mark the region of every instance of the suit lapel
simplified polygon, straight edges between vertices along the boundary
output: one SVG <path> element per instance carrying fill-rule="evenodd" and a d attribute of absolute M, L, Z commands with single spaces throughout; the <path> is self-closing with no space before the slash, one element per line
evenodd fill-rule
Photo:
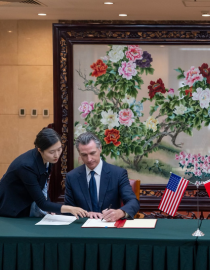
<path fill-rule="evenodd" d="M 105 209 L 101 209 L 105 196 L 110 180 L 110 172 L 108 166 L 108 164 L 104 161 L 103 160 L 103 165 L 101 175 L 100 183 L 99 198 L 99 206 L 100 210 L 104 210 Z"/>
<path fill-rule="evenodd" d="M 92 211 L 92 207 L 89 191 L 87 182 L 86 171 L 85 165 L 83 165 L 82 164 L 81 169 L 79 173 L 79 180 L 78 178 L 80 186 L 80 187 L 87 203 L 89 207 L 90 211 Z"/>

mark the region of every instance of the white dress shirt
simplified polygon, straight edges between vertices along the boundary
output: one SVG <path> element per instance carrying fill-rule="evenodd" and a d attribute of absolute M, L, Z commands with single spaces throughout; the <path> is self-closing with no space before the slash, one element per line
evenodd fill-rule
<path fill-rule="evenodd" d="M 101 174 L 103 163 L 103 162 L 100 158 L 100 161 L 98 165 L 93 169 L 95 170 L 90 170 L 86 165 L 86 173 L 88 186 L 89 188 L 89 184 L 91 177 L 91 173 L 89 172 L 94 171 L 95 173 L 95 175 L 94 176 L 96 181 L 97 193 L 97 199 L 99 202 L 99 196 L 100 182 Z"/>

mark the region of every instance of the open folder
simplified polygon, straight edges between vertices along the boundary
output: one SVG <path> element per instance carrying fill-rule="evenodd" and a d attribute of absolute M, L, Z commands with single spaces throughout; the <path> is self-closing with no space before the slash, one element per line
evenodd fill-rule
<path fill-rule="evenodd" d="M 158 219 L 143 219 L 125 220 L 120 220 L 116 222 L 106 222 L 105 220 L 95 219 L 88 219 L 82 226 L 82 228 L 155 228 L 157 220 Z"/>

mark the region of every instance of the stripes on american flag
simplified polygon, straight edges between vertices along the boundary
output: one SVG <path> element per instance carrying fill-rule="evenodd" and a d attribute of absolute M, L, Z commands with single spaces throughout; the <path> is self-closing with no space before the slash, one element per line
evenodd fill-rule
<path fill-rule="evenodd" d="M 172 173 L 169 179 L 169 181 L 165 190 L 162 198 L 159 205 L 158 209 L 172 216 L 174 216 L 175 215 L 182 198 L 183 195 L 186 189 L 189 182 L 189 181 L 183 178 Z"/>

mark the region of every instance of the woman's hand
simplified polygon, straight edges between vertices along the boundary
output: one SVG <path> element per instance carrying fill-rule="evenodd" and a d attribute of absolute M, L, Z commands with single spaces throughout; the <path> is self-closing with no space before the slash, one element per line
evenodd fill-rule
<path fill-rule="evenodd" d="M 77 216 L 83 217 L 81 218 L 85 217 L 89 217 L 89 215 L 87 211 L 81 208 L 77 207 L 72 207 L 71 214 L 73 214 L 78 220 L 79 217 Z"/>
<path fill-rule="evenodd" d="M 87 211 L 81 208 L 77 207 L 70 206 L 66 205 L 62 205 L 61 209 L 61 213 L 70 213 L 74 215 L 77 219 L 80 217 L 89 217 L 89 215 Z"/>

